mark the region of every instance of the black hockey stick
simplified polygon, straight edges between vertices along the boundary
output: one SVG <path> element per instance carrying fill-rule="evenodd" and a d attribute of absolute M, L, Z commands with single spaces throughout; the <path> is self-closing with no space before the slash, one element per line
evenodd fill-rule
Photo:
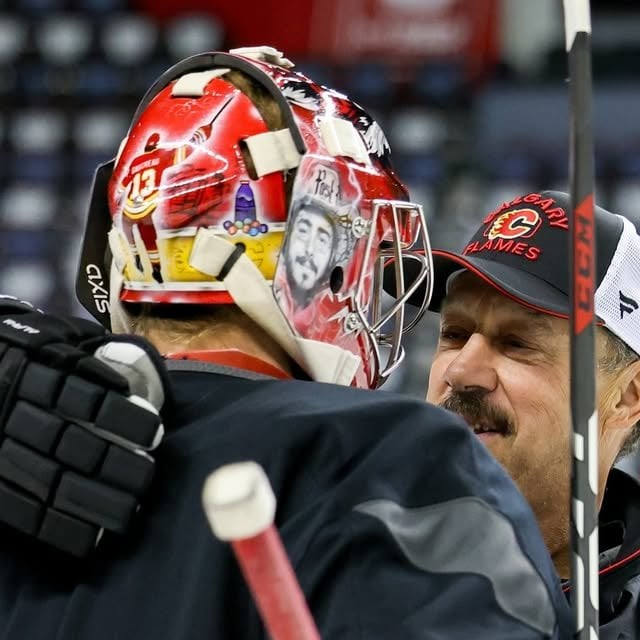
<path fill-rule="evenodd" d="M 580 640 L 598 640 L 599 583 L 598 578 L 598 519 L 597 496 L 598 489 L 597 414 L 595 398 L 595 337 L 594 314 L 595 273 L 594 180 L 594 158 L 592 125 L 591 30 L 589 0 L 564 0 L 566 46 L 568 53 L 570 97 L 570 152 L 569 175 L 572 207 L 569 239 L 570 261 L 570 382 L 573 437 L 571 520 L 572 552 L 572 601 L 575 623 L 575 637 Z"/>

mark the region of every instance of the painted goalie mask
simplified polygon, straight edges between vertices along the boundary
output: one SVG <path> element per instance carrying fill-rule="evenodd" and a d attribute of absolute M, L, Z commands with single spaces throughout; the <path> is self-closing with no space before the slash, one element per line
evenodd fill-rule
<path fill-rule="evenodd" d="M 379 386 L 402 359 L 401 337 L 422 315 L 431 293 L 431 260 L 428 236 L 421 206 L 408 202 L 408 193 L 391 168 L 387 140 L 378 125 L 365 111 L 338 92 L 325 88 L 292 70 L 292 64 L 273 48 L 262 48 L 200 54 L 179 62 L 154 83 L 143 99 L 115 160 L 97 168 L 77 283 L 79 301 L 102 323 L 119 331 L 128 330 L 121 303 L 236 304 L 274 338 L 312 379 L 368 388 Z M 280 113 L 283 127 L 267 126 L 262 108 L 227 78 L 241 72 Z M 382 272 L 386 265 L 395 272 L 398 297 L 382 310 Z M 404 303 L 426 281 L 425 299 L 419 314 L 405 324 Z M 400 266 L 405 258 L 420 264 L 420 275 L 406 290 Z"/>

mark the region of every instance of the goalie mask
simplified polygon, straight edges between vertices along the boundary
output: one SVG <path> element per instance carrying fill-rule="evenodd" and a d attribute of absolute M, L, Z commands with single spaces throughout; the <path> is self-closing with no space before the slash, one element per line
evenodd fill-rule
<path fill-rule="evenodd" d="M 391 169 L 387 139 L 373 118 L 343 95 L 319 85 L 291 69 L 293 65 L 272 48 L 261 48 L 195 55 L 170 68 L 147 92 L 115 160 L 97 168 L 77 283 L 78 296 L 83 305 L 104 324 L 122 332 L 128 329 L 122 303 L 235 304 L 268 332 L 313 380 L 371 388 L 379 385 L 402 359 L 401 337 L 422 315 L 431 293 L 430 248 L 421 206 L 408 202 L 408 193 Z M 382 274 L 385 264 L 395 272 L 397 299 L 382 311 Z M 424 292 L 424 303 L 409 323 L 404 320 L 405 301 L 419 288 Z M 403 257 L 419 264 L 419 277 L 405 290 L 401 266 Z M 279 115 L 276 125 L 269 121 L 275 107 Z"/>

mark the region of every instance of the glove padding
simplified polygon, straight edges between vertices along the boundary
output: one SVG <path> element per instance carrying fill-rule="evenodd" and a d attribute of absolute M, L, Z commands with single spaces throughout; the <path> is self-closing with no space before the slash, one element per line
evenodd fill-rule
<path fill-rule="evenodd" d="M 159 412 L 165 402 L 167 376 L 162 359 L 153 346 L 142 338 L 110 335 L 101 326 L 82 318 L 53 316 L 39 312 L 26 303 L 0 297 L 0 522 L 42 542 L 80 558 L 90 555 L 106 530 L 120 534 L 126 531 L 151 480 L 155 463 L 150 453 L 163 438 L 163 426 Z"/>

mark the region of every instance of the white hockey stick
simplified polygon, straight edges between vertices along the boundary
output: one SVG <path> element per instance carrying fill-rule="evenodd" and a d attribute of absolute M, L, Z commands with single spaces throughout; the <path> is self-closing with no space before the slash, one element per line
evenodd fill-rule
<path fill-rule="evenodd" d="M 223 466 L 212 473 L 206 480 L 203 491 L 203 506 L 213 532 L 221 540 L 230 542 L 266 628 L 272 640 L 320 640 L 320 636 L 292 567 L 274 523 L 276 500 L 267 476 L 261 466 L 254 462 L 242 462 Z"/>

